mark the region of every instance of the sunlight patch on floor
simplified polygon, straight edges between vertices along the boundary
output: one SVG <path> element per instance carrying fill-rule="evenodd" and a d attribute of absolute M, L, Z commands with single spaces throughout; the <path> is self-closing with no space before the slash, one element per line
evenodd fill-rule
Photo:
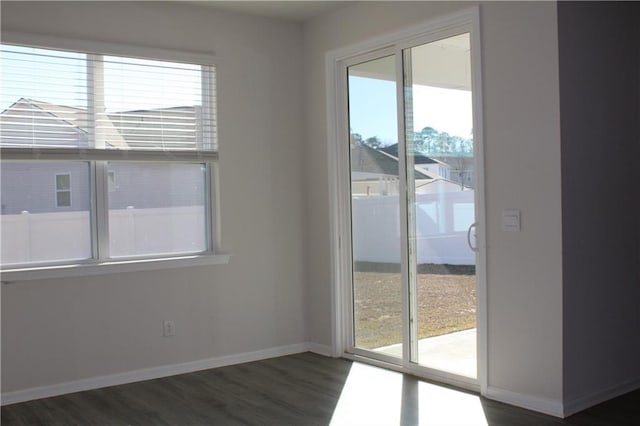
<path fill-rule="evenodd" d="M 332 418 L 331 425 L 365 425 L 400 424 L 400 415 L 402 399 L 402 374 L 397 373 L 359 363 L 353 363 Z"/>
<path fill-rule="evenodd" d="M 398 425 L 402 424 L 433 425 L 488 425 L 479 396 L 427 383 L 403 374 L 359 363 L 353 363 L 331 421 L 331 425 Z"/>

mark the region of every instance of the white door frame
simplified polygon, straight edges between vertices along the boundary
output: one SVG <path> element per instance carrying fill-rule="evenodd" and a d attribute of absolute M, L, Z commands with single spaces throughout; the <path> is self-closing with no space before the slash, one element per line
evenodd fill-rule
<path fill-rule="evenodd" d="M 477 298 L 477 339 L 478 380 L 465 380 L 457 376 L 406 362 L 408 355 L 406 350 L 402 364 L 381 357 L 377 360 L 366 359 L 365 361 L 473 390 L 485 395 L 487 388 L 487 320 L 486 277 L 486 221 L 484 173 L 484 144 L 483 137 L 480 23 L 479 7 L 472 7 L 395 32 L 371 39 L 367 41 L 328 52 L 325 59 L 327 84 L 327 126 L 330 223 L 332 322 L 332 354 L 337 357 L 354 355 L 347 354 L 351 308 L 351 228 L 350 179 L 347 108 L 346 65 L 354 57 L 364 58 L 369 55 L 373 58 L 387 52 L 396 53 L 397 63 L 402 60 L 402 49 L 466 32 L 470 33 L 472 75 L 473 127 L 476 181 L 476 220 L 478 224 L 476 232 L 478 252 L 476 260 Z M 399 133 L 403 132 L 404 120 L 399 120 Z M 406 280 L 407 270 L 401 272 Z M 405 335 L 409 333 L 405 324 Z M 398 111 L 402 109 L 398 103 Z"/>

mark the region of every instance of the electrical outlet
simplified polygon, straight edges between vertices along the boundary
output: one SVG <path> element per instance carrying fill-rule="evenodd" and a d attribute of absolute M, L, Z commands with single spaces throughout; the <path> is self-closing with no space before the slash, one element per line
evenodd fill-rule
<path fill-rule="evenodd" d="M 175 322 L 166 320 L 163 323 L 163 336 L 165 337 L 174 336 L 175 334 Z"/>

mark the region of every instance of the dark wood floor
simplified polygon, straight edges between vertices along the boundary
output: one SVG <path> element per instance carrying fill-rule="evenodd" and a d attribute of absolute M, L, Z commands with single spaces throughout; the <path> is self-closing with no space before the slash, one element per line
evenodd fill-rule
<path fill-rule="evenodd" d="M 1 410 L 1 425 L 299 425 L 440 424 L 539 425 L 640 425 L 640 391 L 633 392 L 563 420 L 481 398 L 473 394 L 435 385 L 412 377 L 341 359 L 332 359 L 309 353 L 295 355 L 130 384 L 71 394 L 5 406 Z"/>

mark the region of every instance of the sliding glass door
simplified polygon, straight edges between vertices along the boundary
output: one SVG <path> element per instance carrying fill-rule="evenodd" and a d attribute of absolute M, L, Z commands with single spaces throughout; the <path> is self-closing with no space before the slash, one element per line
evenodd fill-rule
<path fill-rule="evenodd" d="M 349 59 L 346 64 L 350 167 L 351 281 L 349 306 L 352 332 L 348 349 L 355 354 L 427 371 L 435 371 L 473 381 L 477 378 L 476 333 L 476 204 L 477 200 L 473 119 L 471 52 L 469 32 L 393 48 Z"/>
<path fill-rule="evenodd" d="M 476 286 L 474 240 L 475 207 L 473 125 L 469 34 L 462 34 L 403 50 L 407 165 L 417 172 L 409 176 L 410 200 L 409 243 L 411 248 L 409 285 L 413 296 L 410 308 L 411 323 L 416 325 L 411 331 L 412 353 L 411 360 L 423 366 L 472 378 L 476 378 Z"/>

